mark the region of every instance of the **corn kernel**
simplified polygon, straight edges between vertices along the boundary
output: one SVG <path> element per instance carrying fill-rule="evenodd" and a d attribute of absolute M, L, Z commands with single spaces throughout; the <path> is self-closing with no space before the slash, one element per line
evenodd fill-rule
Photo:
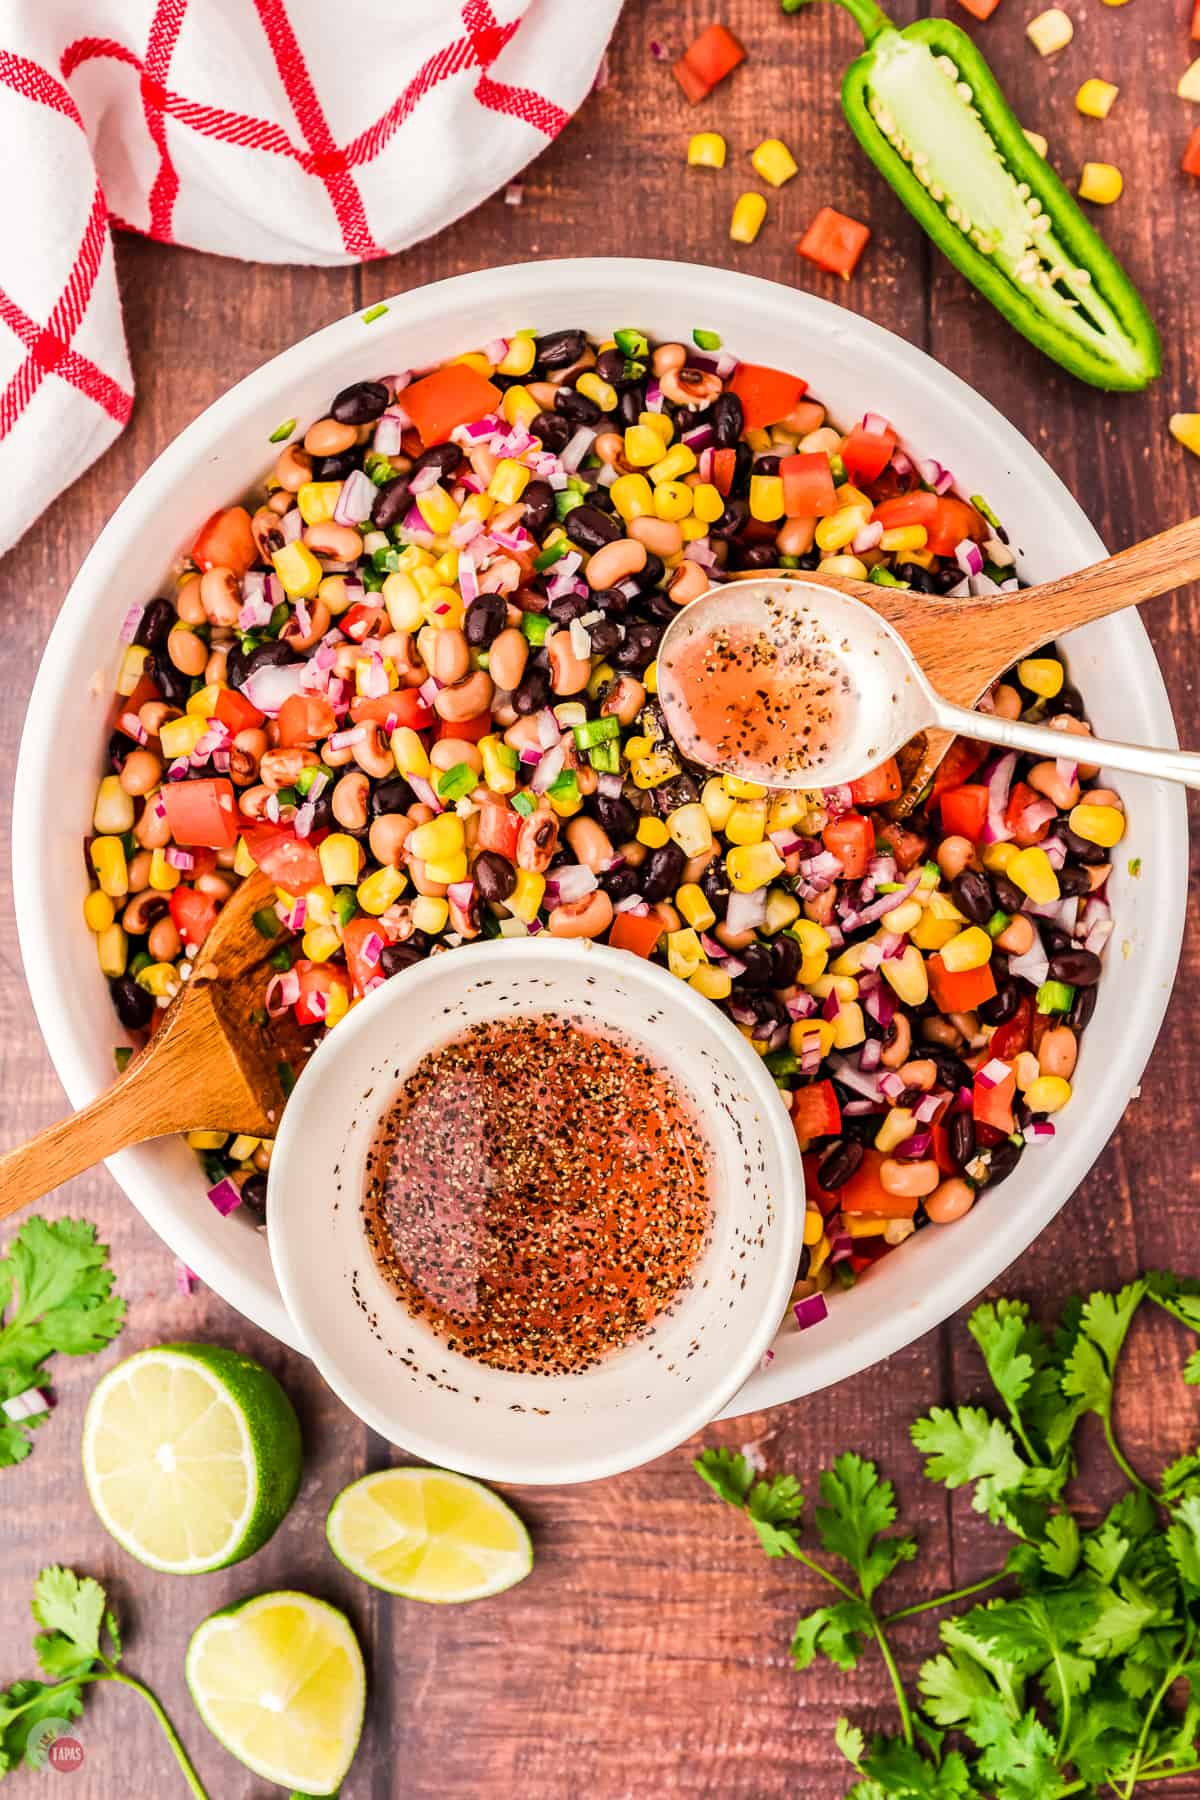
<path fill-rule="evenodd" d="M 433 896 L 418 895 L 411 903 L 410 916 L 414 927 L 431 935 L 437 935 L 445 928 L 449 917 L 449 908 L 447 899 Z"/>
<path fill-rule="evenodd" d="M 730 240 L 751 245 L 758 235 L 767 212 L 767 202 L 763 196 L 755 192 L 746 192 L 739 197 L 733 209 L 729 231 Z"/>
<path fill-rule="evenodd" d="M 653 514 L 654 508 L 653 491 L 646 476 L 639 474 L 620 475 L 613 483 L 610 492 L 615 507 L 622 518 L 629 522 L 639 517 Z"/>
<path fill-rule="evenodd" d="M 1112 204 L 1122 195 L 1124 183 L 1120 169 L 1112 164 L 1088 161 L 1084 164 L 1081 172 L 1078 189 L 1080 198 L 1096 204 Z"/>
<path fill-rule="evenodd" d="M 696 801 L 675 809 L 669 814 L 666 823 L 669 834 L 689 858 L 705 854 L 713 848 L 713 838 L 709 819 L 702 805 Z"/>
<path fill-rule="evenodd" d="M 838 975 L 858 976 L 864 972 L 863 952 L 866 946 L 864 942 L 851 945 L 844 949 L 829 966 L 831 974 Z M 811 987 L 815 985 L 811 980 L 804 984 Z"/>
<path fill-rule="evenodd" d="M 1178 442 L 1200 457 L 1200 413 L 1190 414 L 1178 413 L 1170 416 L 1169 427 L 1171 434 Z"/>
<path fill-rule="evenodd" d="M 887 958 L 881 965 L 881 971 L 898 997 L 905 1005 L 916 1006 L 923 1004 L 928 996 L 928 979 L 926 966 L 919 950 L 910 942 L 900 957 Z"/>
<path fill-rule="evenodd" d="M 667 934 L 666 939 L 669 972 L 683 980 L 688 980 L 707 959 L 695 930 L 688 927 Z"/>
<path fill-rule="evenodd" d="M 520 499 L 530 479 L 531 470 L 522 463 L 506 456 L 499 461 L 487 488 L 488 495 L 502 505 L 511 505 Z M 438 525 L 431 527 L 436 530 L 448 529 L 450 527 Z M 422 495 L 416 498 L 420 506 Z"/>
<path fill-rule="evenodd" d="M 250 855 L 245 843 L 244 837 L 239 836 L 234 857 L 234 873 L 244 878 L 254 873 L 258 866 Z M 154 862 L 152 857 L 152 872 L 154 867 Z"/>
<path fill-rule="evenodd" d="M 789 1031 L 789 1047 L 798 1055 L 802 1057 L 806 1048 L 815 1042 L 818 1046 L 822 1058 L 827 1057 L 833 1046 L 833 1025 L 828 1021 L 821 1019 L 807 1019 L 793 1024 Z"/>
<path fill-rule="evenodd" d="M 436 534 L 449 532 L 458 519 L 459 510 L 452 497 L 438 482 L 414 497 L 417 508 L 430 531 Z"/>
<path fill-rule="evenodd" d="M 687 165 L 697 167 L 709 167 L 719 169 L 725 166 L 727 151 L 726 141 L 721 134 L 714 132 L 700 132 L 692 135 L 689 140 L 687 156 Z"/>
<path fill-rule="evenodd" d="M 198 690 L 189 697 L 184 708 L 185 712 L 207 719 L 212 717 L 219 695 L 222 689 L 219 683 L 210 683 Z"/>
<path fill-rule="evenodd" d="M 857 980 L 851 975 L 844 973 L 829 973 L 810 983 L 810 990 L 817 999 L 826 1000 L 832 994 L 837 994 L 839 1001 L 852 1001 L 857 997 L 859 989 Z"/>
<path fill-rule="evenodd" d="M 639 821 L 636 833 L 636 841 L 652 849 L 660 848 L 668 842 L 670 834 L 665 821 L 653 815 L 645 814 Z"/>
<path fill-rule="evenodd" d="M 112 925 L 115 918 L 115 908 L 111 897 L 98 888 L 90 891 L 85 900 L 83 909 L 85 922 L 94 933 L 104 932 Z"/>
<path fill-rule="evenodd" d="M 357 880 L 361 866 L 363 853 L 358 841 L 344 832 L 334 832 L 324 839 L 318 847 L 318 854 L 324 880 L 332 886 L 352 884 Z"/>
<path fill-rule="evenodd" d="M 783 142 L 777 139 L 766 139 L 757 146 L 751 156 L 752 166 L 760 178 L 778 189 L 798 173 L 798 167 L 791 153 Z"/>
<path fill-rule="evenodd" d="M 767 798 L 769 790 L 764 784 L 729 774 L 721 777 L 726 792 L 736 799 L 760 800 Z"/>
<path fill-rule="evenodd" d="M 849 545 L 869 520 L 869 510 L 863 507 L 845 507 L 817 521 L 814 534 L 817 547 L 824 554 L 834 553 Z"/>
<path fill-rule="evenodd" d="M 772 888 L 767 897 L 765 917 L 759 929 L 765 935 L 774 936 L 786 928 L 798 919 L 800 912 L 800 904 L 795 896 L 779 888 Z"/>
<path fill-rule="evenodd" d="M 833 1046 L 839 1050 L 847 1050 L 863 1042 L 866 1035 L 862 1008 L 856 1001 L 841 1004 L 838 1015 L 833 1022 Z"/>
<path fill-rule="evenodd" d="M 618 401 L 618 396 L 615 388 L 594 371 L 589 371 L 579 377 L 576 386 L 578 391 L 599 406 L 602 412 L 609 413 L 615 411 Z"/>
<path fill-rule="evenodd" d="M 1075 103 L 1078 111 L 1087 116 L 1103 119 L 1107 117 L 1118 94 L 1118 86 L 1098 78 L 1092 78 L 1085 81 L 1076 92 Z"/>
<path fill-rule="evenodd" d="M 99 836 L 92 839 L 90 847 L 90 859 L 97 876 L 99 886 L 103 893 L 113 898 L 119 898 L 127 894 L 129 890 L 127 866 L 124 847 L 120 837 L 108 836 Z"/>
<path fill-rule="evenodd" d="M 170 892 L 178 885 L 181 879 L 180 871 L 168 862 L 162 849 L 157 848 L 152 851 L 149 875 L 149 886 L 157 892 Z"/>
<path fill-rule="evenodd" d="M 357 886 L 356 895 L 358 903 L 364 911 L 373 916 L 380 916 L 398 899 L 407 886 L 407 878 L 404 872 L 386 864 L 363 879 Z"/>
<path fill-rule="evenodd" d="M 646 468 L 660 460 L 664 451 L 661 436 L 651 427 L 639 424 L 626 428 L 624 435 L 624 449 L 626 461 L 636 468 Z"/>
<path fill-rule="evenodd" d="M 349 1011 L 352 1003 L 346 986 L 340 980 L 331 986 L 327 999 L 326 1015 L 323 1022 L 326 1030 L 332 1029 Z"/>
<path fill-rule="evenodd" d="M 321 882 L 306 891 L 306 923 L 330 925 L 335 921 L 333 912 L 335 897 L 333 887 L 327 882 Z M 288 906 L 292 903 L 285 896 L 284 890 L 276 889 L 281 904 Z"/>
<path fill-rule="evenodd" d="M 744 428 L 743 437 L 755 456 L 771 452 L 773 445 L 769 432 L 760 427 Z M 836 443 L 840 444 L 841 440 L 840 434 L 834 434 Z"/>
<path fill-rule="evenodd" d="M 651 466 L 648 472 L 650 479 L 655 483 L 677 481 L 679 477 L 692 473 L 696 467 L 696 455 L 689 446 L 681 442 L 672 446 L 661 459 Z"/>
<path fill-rule="evenodd" d="M 203 1130 L 193 1130 L 184 1134 L 189 1147 L 198 1151 L 222 1149 L 227 1143 L 229 1134 L 225 1131 Z"/>
<path fill-rule="evenodd" d="M 857 556 L 842 554 L 824 558 L 818 566 L 818 572 L 863 581 L 867 580 L 868 568 Z M 916 562 L 920 553 L 912 552 L 908 560 Z"/>
<path fill-rule="evenodd" d="M 782 478 L 776 475 L 766 476 L 752 474 L 750 482 L 749 502 L 751 517 L 762 522 L 772 522 L 783 517 L 785 512 L 784 489 Z"/>
<path fill-rule="evenodd" d="M 296 496 L 298 508 L 305 523 L 309 525 L 317 525 L 331 521 L 344 484 L 340 481 L 314 481 L 301 484 Z"/>
<path fill-rule="evenodd" d="M 511 914 L 528 924 L 535 919 L 545 890 L 545 878 L 539 873 L 518 868 L 516 872 L 516 881 L 513 891 L 504 903 Z"/>
<path fill-rule="evenodd" d="M 737 802 L 726 823 L 723 832 L 730 843 L 741 846 L 752 846 L 762 842 L 766 834 L 766 823 L 767 807 L 765 801 L 753 800 Z"/>
<path fill-rule="evenodd" d="M 96 833 L 119 835 L 132 829 L 134 822 L 134 798 L 123 789 L 118 776 L 110 775 L 102 778 L 98 787 L 93 813 L 93 826 Z"/>
<path fill-rule="evenodd" d="M 139 985 L 157 998 L 172 998 L 181 985 L 181 978 L 175 965 L 167 962 L 155 962 L 143 967 L 137 974 L 135 978 Z"/>
<path fill-rule="evenodd" d="M 681 766 L 667 748 L 657 748 L 633 764 L 631 772 L 634 785 L 643 790 L 649 790 L 681 773 Z"/>
<path fill-rule="evenodd" d="M 848 1236 L 855 1240 L 885 1235 L 889 1221 L 881 1215 L 863 1214 L 846 1214 L 843 1224 Z"/>
<path fill-rule="evenodd" d="M 722 515 L 725 510 L 725 500 L 716 487 L 710 483 L 698 483 L 692 490 L 692 506 L 695 517 L 706 525 L 716 522 Z"/>
<path fill-rule="evenodd" d="M 917 524 L 885 530 L 879 542 L 879 550 L 889 553 L 903 553 L 924 550 L 928 540 L 928 534 L 925 526 Z"/>
<path fill-rule="evenodd" d="M 656 435 L 660 440 L 662 448 L 658 451 L 659 458 L 674 438 L 674 426 L 668 415 L 664 412 L 645 411 L 639 414 L 638 424 Z"/>
<path fill-rule="evenodd" d="M 531 371 L 536 360 L 536 340 L 532 333 L 521 333 L 511 338 L 504 356 L 496 366 L 495 372 L 510 377 L 518 377 L 526 375 Z"/>
<path fill-rule="evenodd" d="M 1113 806 L 1088 804 L 1085 799 L 1072 810 L 1069 820 L 1070 829 L 1079 837 L 1104 848 L 1111 848 L 1123 838 L 1126 827 L 1125 814 L 1119 809 Z"/>
<path fill-rule="evenodd" d="M 425 863 L 425 872 L 429 881 L 447 886 L 467 879 L 468 867 L 465 850 L 440 859 L 432 859 Z"/>
<path fill-rule="evenodd" d="M 949 940 L 941 951 L 943 965 L 948 971 L 956 972 L 983 967 L 991 958 L 993 946 L 992 940 L 986 931 L 978 926 L 970 926 Z"/>
<path fill-rule="evenodd" d="M 1017 846 L 1008 841 L 984 846 L 981 852 L 981 859 L 985 868 L 992 872 L 1007 873 L 1012 862 L 1019 852 Z"/>
<path fill-rule="evenodd" d="M 473 351 L 460 354 L 450 359 L 451 363 L 469 367 L 486 378 L 490 378 L 494 371 L 494 364 L 480 351 Z"/>
<path fill-rule="evenodd" d="M 922 905 L 914 898 L 907 901 L 883 915 L 880 923 L 887 931 L 906 936 L 920 921 L 924 913 Z"/>
<path fill-rule="evenodd" d="M 675 905 L 688 924 L 698 931 L 708 931 L 716 921 L 715 913 L 701 887 L 695 883 L 684 883 L 676 892 Z"/>
<path fill-rule="evenodd" d="M 1053 698 L 1059 693 L 1063 685 L 1065 672 L 1061 662 L 1054 658 L 1024 659 L 1017 666 L 1018 680 L 1027 690 L 1045 698 Z"/>
<path fill-rule="evenodd" d="M 1057 1076 L 1042 1076 L 1026 1089 L 1025 1098 L 1026 1102 L 1032 1112 L 1043 1114 L 1056 1112 L 1068 1103 L 1072 1094 L 1071 1083 L 1064 1078 Z"/>
<path fill-rule="evenodd" d="M 542 409 L 524 385 L 517 385 L 507 390 L 503 395 L 500 407 L 501 414 L 509 424 L 521 426 L 528 429 L 534 419 Z"/>
<path fill-rule="evenodd" d="M 885 1155 L 891 1154 L 897 1147 L 916 1133 L 917 1123 L 914 1112 L 908 1108 L 893 1106 L 883 1120 L 874 1139 L 874 1147 Z"/>
<path fill-rule="evenodd" d="M 1200 57 L 1193 61 L 1180 79 L 1176 90 L 1177 96 L 1191 102 L 1200 102 Z"/>
<path fill-rule="evenodd" d="M 463 820 L 454 812 L 446 812 L 416 827 L 407 839 L 407 846 L 416 857 L 425 862 L 438 861 L 462 852 L 465 845 Z"/>
<path fill-rule="evenodd" d="M 484 781 L 490 791 L 503 795 L 511 793 L 517 788 L 517 753 L 499 737 L 493 734 L 489 734 L 479 740 L 478 746 L 482 762 Z"/>
<path fill-rule="evenodd" d="M 924 951 L 937 951 L 959 934 L 967 919 L 944 893 L 935 892 L 930 897 L 929 903 L 922 911 L 920 922 L 911 929 L 912 942 Z"/>
<path fill-rule="evenodd" d="M 312 551 L 302 542 L 294 541 L 284 545 L 272 554 L 272 564 L 289 598 L 311 598 L 315 595 L 323 577 L 323 571 Z"/>
<path fill-rule="evenodd" d="M 398 553 L 396 560 L 398 568 L 402 571 L 415 574 L 420 569 L 432 568 L 436 559 L 430 551 L 420 545 L 408 545 Z"/>
<path fill-rule="evenodd" d="M 792 930 L 792 934 L 800 945 L 803 955 L 807 957 L 823 952 L 827 952 L 830 946 L 829 934 L 820 924 L 806 918 L 797 918 Z"/>
<path fill-rule="evenodd" d="M 766 885 L 782 872 L 784 865 L 779 853 L 769 841 L 737 845 L 727 853 L 726 864 L 732 887 L 740 892 L 752 892 Z"/>
<path fill-rule="evenodd" d="M 689 978 L 689 986 L 709 1000 L 720 1000 L 728 997 L 732 990 L 732 977 L 718 966 L 710 963 L 702 963 Z"/>
<path fill-rule="evenodd" d="M 1026 27 L 1027 34 L 1041 55 L 1048 56 L 1065 47 L 1071 40 L 1074 34 L 1073 23 L 1067 14 L 1058 7 L 1052 7 L 1029 22 Z"/>
<path fill-rule="evenodd" d="M 126 933 L 119 923 L 114 922 L 97 934 L 95 940 L 99 965 L 102 973 L 111 979 L 124 975 L 127 966 L 128 940 Z"/>
<path fill-rule="evenodd" d="M 194 715 L 186 714 L 179 718 L 165 721 L 160 729 L 160 743 L 164 756 L 169 760 L 190 756 L 207 730 L 207 721 Z"/>
<path fill-rule="evenodd" d="M 1048 141 L 1041 133 L 1024 128 L 1024 136 L 1030 144 L 1041 157 L 1045 158 L 1048 153 Z"/>
<path fill-rule="evenodd" d="M 323 962 L 328 960 L 338 952 L 341 947 L 341 941 L 335 928 L 327 924 L 317 924 L 306 929 L 302 936 L 301 945 L 305 957 L 316 962 Z"/>
<path fill-rule="evenodd" d="M 426 749 L 419 735 L 410 727 L 399 727 L 391 734 L 390 745 L 398 772 L 404 775 L 414 774 L 426 780 L 430 779 L 431 767 Z"/>
<path fill-rule="evenodd" d="M 806 1207 L 803 1230 L 803 1242 L 807 1247 L 812 1248 L 819 1242 L 824 1233 L 824 1219 L 818 1208 Z"/>
<path fill-rule="evenodd" d="M 735 806 L 735 800 L 727 791 L 720 777 L 713 776 L 706 781 L 701 793 L 701 803 L 714 830 L 723 831 Z"/>
<path fill-rule="evenodd" d="M 144 673 L 148 650 L 143 646 L 131 644 L 123 651 L 115 682 L 115 691 L 124 698 L 132 695 Z"/>
<path fill-rule="evenodd" d="M 1006 876 L 1036 904 L 1048 904 L 1059 899 L 1060 889 L 1057 875 L 1044 850 L 1036 846 L 1017 851 L 1005 870 Z"/>
<path fill-rule="evenodd" d="M 460 594 L 456 589 L 441 585 L 434 585 L 423 603 L 423 618 L 436 629 L 461 628 L 465 612 L 465 607 Z"/>
<path fill-rule="evenodd" d="M 386 576 L 381 592 L 392 629 L 396 631 L 415 631 L 423 622 L 422 597 L 410 574 L 403 571 L 393 571 Z"/>
<path fill-rule="evenodd" d="M 654 489 L 654 511 L 659 519 L 667 521 L 684 521 L 692 511 L 692 489 L 681 481 L 662 481 Z"/>
<path fill-rule="evenodd" d="M 253 1155 L 263 1140 L 247 1134 L 238 1134 L 229 1147 L 228 1154 L 234 1160 L 240 1162 L 248 1161 Z"/>

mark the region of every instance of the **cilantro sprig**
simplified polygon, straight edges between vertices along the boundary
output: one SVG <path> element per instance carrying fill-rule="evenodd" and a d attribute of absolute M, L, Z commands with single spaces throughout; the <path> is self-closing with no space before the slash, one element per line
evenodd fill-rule
<path fill-rule="evenodd" d="M 83 1688 L 98 1682 L 113 1682 L 139 1693 L 155 1714 L 195 1800 L 207 1800 L 206 1793 L 161 1703 L 149 1687 L 119 1668 L 123 1650 L 118 1622 L 102 1586 L 90 1577 L 80 1577 L 68 1569 L 52 1565 L 42 1570 L 35 1584 L 32 1607 L 35 1622 L 42 1628 L 34 1638 L 34 1650 L 45 1679 L 29 1678 L 14 1682 L 7 1690 L 0 1690 L 0 1780 L 26 1762 L 39 1767 L 38 1753 L 49 1746 L 46 1731 L 51 1722 L 72 1721 L 83 1713 Z"/>
<path fill-rule="evenodd" d="M 36 1215 L 25 1222 L 0 1260 L 0 1467 L 12 1465 L 27 1457 L 32 1447 L 29 1432 L 44 1424 L 50 1413 L 45 1408 L 14 1418 L 4 1404 L 38 1393 L 47 1357 L 56 1352 L 77 1356 L 98 1351 L 121 1331 L 126 1303 L 112 1294 L 113 1278 L 106 1246 L 96 1241 L 95 1226 L 81 1220 L 64 1219 L 51 1223 Z"/>
<path fill-rule="evenodd" d="M 1002 1300 L 977 1307 L 968 1325 L 985 1361 L 998 1404 L 934 1408 L 910 1428 L 928 1478 L 950 1489 L 969 1488 L 972 1506 L 1011 1536 L 1004 1564 L 981 1582 L 887 1613 L 880 1594 L 896 1568 L 919 1554 L 915 1539 L 898 1531 L 894 1491 L 874 1463 L 848 1452 L 820 1475 L 813 1524 L 833 1569 L 803 1546 L 804 1496 L 794 1475 L 758 1476 L 745 1457 L 721 1448 L 704 1451 L 694 1465 L 707 1484 L 748 1518 L 768 1555 L 793 1557 L 837 1595 L 800 1618 L 791 1641 L 792 1660 L 801 1671 L 823 1656 L 843 1672 L 852 1672 L 872 1642 L 883 1657 L 896 1697 L 899 1730 L 870 1737 L 845 1717 L 837 1722 L 836 1743 L 857 1777 L 847 1800 L 1092 1800 L 1102 1794 L 1128 1800 L 1143 1786 L 1200 1769 L 1200 1450 L 1181 1457 L 1153 1484 L 1133 1467 L 1117 1439 L 1112 1413 L 1122 1351 L 1137 1310 L 1148 1302 L 1200 1334 L 1200 1282 L 1152 1273 L 1118 1291 L 1068 1302 L 1053 1333 L 1044 1332 L 1021 1302 Z M 1086 1528 L 1068 1505 L 1076 1429 L 1093 1412 L 1127 1489 L 1100 1523 Z M 920 1667 L 915 1695 L 906 1690 L 891 1643 L 894 1630 L 908 1620 L 1001 1587 L 1006 1589 L 941 1619 L 939 1650 Z M 1184 1381 L 1200 1386 L 1200 1349 L 1184 1367 Z"/>

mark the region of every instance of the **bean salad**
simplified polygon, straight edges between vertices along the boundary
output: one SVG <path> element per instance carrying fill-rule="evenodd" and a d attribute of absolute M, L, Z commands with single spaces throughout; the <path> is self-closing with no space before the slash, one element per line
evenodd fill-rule
<path fill-rule="evenodd" d="M 778 567 L 825 571 L 935 595 L 1016 589 L 1015 557 L 996 515 L 874 413 L 840 430 L 798 375 L 736 359 L 710 331 L 670 344 L 625 327 L 596 343 L 582 329 L 523 330 L 434 368 L 355 381 L 302 429 L 289 419 L 271 436 L 279 451 L 258 493 L 209 517 L 177 566 L 173 592 L 129 608 L 107 757 L 85 853 L 93 884 L 84 909 L 131 1056 L 154 1030 L 239 879 L 260 868 L 276 886 L 277 904 L 254 921 L 274 947 L 263 1012 L 293 1017 L 319 1040 L 368 992 L 422 958 L 489 936 L 588 937 L 660 962 L 726 1013 L 766 1060 L 805 1154 L 807 1211 L 795 1309 L 802 1327 L 825 1315 L 824 1289 L 851 1283 L 918 1229 L 952 1223 L 1046 1139 L 1067 1102 L 1112 923 L 1105 890 L 1125 811 L 1086 758 L 1090 725 L 1053 645 L 1008 673 L 982 704 L 1062 731 L 1063 756 L 1041 762 L 958 738 L 914 812 L 891 816 L 904 783 L 895 759 L 843 789 L 779 792 L 691 766 L 667 735 L 656 696 L 656 647 L 675 610 L 733 572 Z M 192 1133 L 219 1210 L 263 1213 L 271 1142 L 223 1133 Z"/>

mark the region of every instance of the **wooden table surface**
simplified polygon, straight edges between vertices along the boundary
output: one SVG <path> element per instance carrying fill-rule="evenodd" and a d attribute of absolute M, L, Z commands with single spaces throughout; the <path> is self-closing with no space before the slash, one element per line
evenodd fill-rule
<path fill-rule="evenodd" d="M 111 1247 L 130 1322 L 109 1354 L 53 1367 L 60 1404 L 26 1464 L 0 1474 L 0 1682 L 30 1670 L 28 1596 L 38 1568 L 60 1559 L 109 1583 L 127 1622 L 128 1664 L 158 1686 L 215 1800 L 267 1794 L 207 1736 L 185 1697 L 181 1660 L 190 1629 L 211 1609 L 247 1592 L 296 1583 L 344 1605 L 361 1633 L 372 1677 L 367 1727 L 346 1800 L 467 1800 L 482 1791 L 537 1800 L 705 1793 L 832 1800 L 850 1785 L 831 1736 L 839 1712 L 887 1723 L 883 1672 L 794 1674 L 785 1652 L 795 1614 L 814 1599 L 806 1577 L 767 1561 L 691 1472 L 687 1449 L 606 1484 L 518 1495 L 538 1548 L 533 1577 L 503 1600 L 463 1610 L 420 1609 L 359 1587 L 324 1550 L 323 1514 L 341 1485 L 397 1455 L 338 1405 L 306 1363 L 255 1331 L 211 1292 L 177 1297 L 170 1255 L 101 1170 L 59 1192 L 45 1210 L 93 1218 Z M 1071 48 L 1043 62 L 1022 36 L 1034 0 L 1004 0 L 991 24 L 972 27 L 1028 125 L 1042 130 L 1068 180 L 1088 155 L 1120 163 L 1127 193 L 1101 222 L 1151 302 L 1165 340 L 1165 374 L 1146 395 L 1113 398 L 1079 385 L 1028 348 L 932 251 L 849 138 L 835 94 L 856 33 L 835 7 L 785 20 L 771 0 L 725 0 L 720 15 L 744 38 L 749 60 L 702 109 L 689 110 L 648 44 L 658 38 L 677 53 L 715 11 L 697 0 L 629 0 L 611 50 L 611 82 L 526 175 L 522 207 L 496 199 L 416 251 L 357 270 L 249 266 L 121 237 L 117 254 L 138 398 L 129 430 L 0 567 L 7 650 L 0 671 L 0 750 L 6 815 L 20 726 L 42 643 L 77 565 L 120 497 L 179 429 L 231 383 L 303 334 L 379 297 L 464 270 L 552 255 L 635 252 L 717 262 L 819 293 L 883 323 L 976 386 L 1046 453 L 1114 548 L 1200 509 L 1200 465 L 1167 437 L 1168 414 L 1200 408 L 1200 287 L 1194 278 L 1200 187 L 1176 172 L 1190 110 L 1171 95 L 1188 56 L 1184 0 L 1146 0 L 1114 11 L 1097 0 L 1065 0 L 1077 28 Z M 302 1415 L 308 1453 L 301 1497 L 277 1537 L 246 1567 L 188 1581 L 145 1573 L 109 1541 L 89 1507 L 78 1471 L 79 1420 L 93 1381 L 121 1353 L 178 1336 L 207 1338 L 255 1353 L 284 1380 Z M 1185 1107 L 1193 1078 L 1200 940 L 1191 932 L 1168 1020 L 1136 1101 L 1077 1198 L 1002 1284 L 1042 1303 L 1167 1262 L 1196 1270 L 1196 1158 Z M 846 1446 L 883 1457 L 948 1585 L 991 1567 L 990 1527 L 921 1481 L 906 1426 L 921 1409 L 975 1393 L 980 1375 L 960 1318 L 837 1390 L 705 1433 L 707 1441 L 749 1444 L 806 1478 Z M 15 1142 L 59 1114 L 64 1101 L 29 1011 L 12 919 L 6 816 L 0 919 L 0 1142 Z M 90 1702 L 79 1732 L 88 1759 L 69 1790 L 83 1800 L 176 1795 L 183 1788 L 151 1717 L 132 1697 L 108 1690 Z M 1162 1460 L 1196 1438 L 1165 1342 L 1148 1333 L 1133 1344 L 1140 1394 L 1125 1423 L 1132 1452 Z M 1200 742 L 1193 664 L 1200 609 L 1195 591 L 1159 601 L 1148 615 L 1185 742 Z M 756 245 L 732 246 L 725 230 L 754 143 L 777 132 L 796 150 L 801 174 L 776 196 Z M 823 202 L 869 222 L 874 236 L 848 286 L 794 256 L 794 241 Z M 686 135 L 700 124 L 726 133 L 731 161 L 723 174 L 683 170 Z M 1071 97 L 1090 74 L 1120 82 L 1120 100 L 1106 125 L 1076 115 Z M 925 1651 L 911 1632 L 909 1674 Z M 898 0 L 904 21 L 928 7 Z"/>

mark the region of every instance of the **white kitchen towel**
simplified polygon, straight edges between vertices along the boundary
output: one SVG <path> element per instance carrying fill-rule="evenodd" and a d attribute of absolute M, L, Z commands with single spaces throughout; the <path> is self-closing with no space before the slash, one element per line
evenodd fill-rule
<path fill-rule="evenodd" d="M 621 0 L 4 0 L 0 22 L 0 159 L 6 187 L 0 236 L 0 553 L 110 444 L 131 414 L 133 395 L 110 240 L 112 226 L 241 259 L 331 265 L 376 258 L 402 249 L 460 217 L 509 180 L 563 128 L 596 76 Z"/>

